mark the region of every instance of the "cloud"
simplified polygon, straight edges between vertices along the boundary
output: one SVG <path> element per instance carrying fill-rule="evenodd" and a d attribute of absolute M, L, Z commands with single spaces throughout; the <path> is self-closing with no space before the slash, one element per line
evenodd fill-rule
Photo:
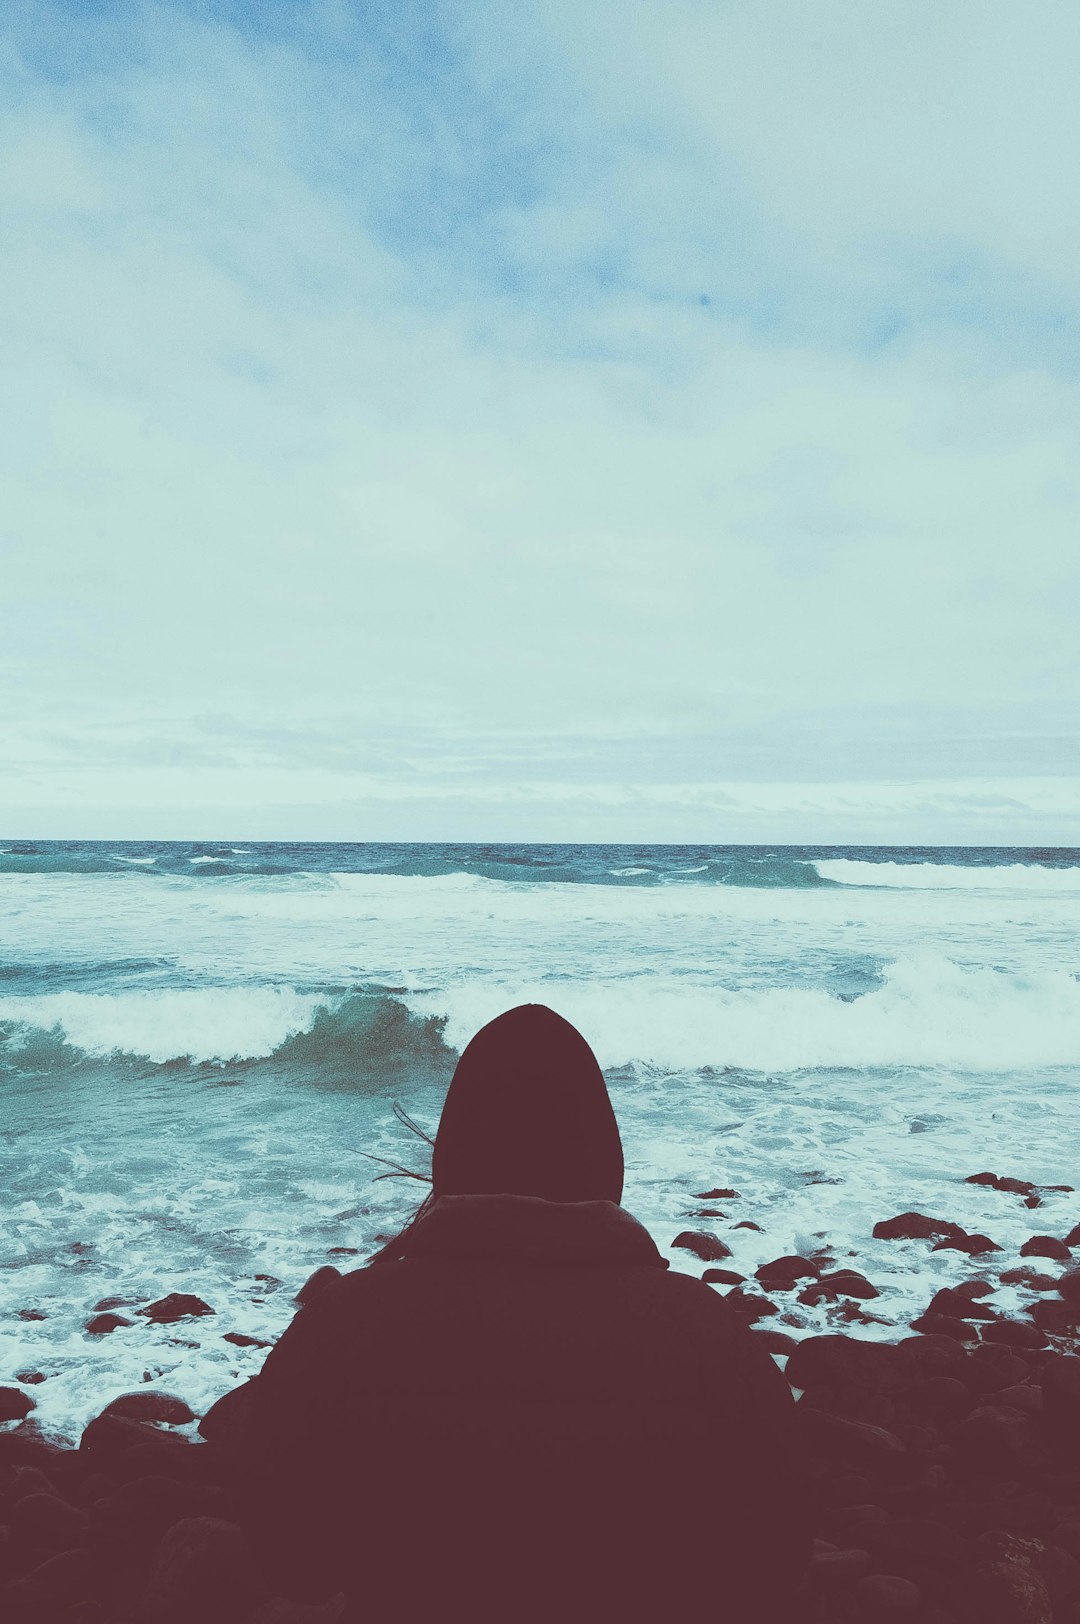
<path fill-rule="evenodd" d="M 56 36 L 10 23 L 0 188 L 13 231 L 0 267 L 0 323 L 19 408 L 0 446 L 0 729 L 10 765 L 0 816 L 36 815 L 74 835 L 106 805 L 156 807 L 283 806 L 281 833 L 366 794 L 382 815 L 395 758 L 426 788 L 426 835 L 486 833 L 484 806 L 533 796 L 538 833 L 584 827 L 575 762 L 594 760 L 591 837 L 605 839 L 621 796 L 677 783 L 666 836 L 680 839 L 700 782 L 940 781 L 945 752 L 976 780 L 1076 772 L 1077 430 L 1075 223 L 1061 192 L 1080 125 L 1066 70 L 1076 14 L 1050 4 L 1033 20 L 992 4 L 975 29 L 965 6 L 882 8 L 660 4 L 520 7 L 478 0 L 463 6 L 200 7 L 50 8 Z M 452 830 L 440 820 L 453 760 L 472 763 L 481 786 Z M 1042 816 L 1004 799 L 986 825 L 999 840 Z M 964 821 L 939 798 L 939 839 Z M 96 764 L 116 785 L 82 793 Z M 922 829 L 932 811 L 896 798 Z"/>

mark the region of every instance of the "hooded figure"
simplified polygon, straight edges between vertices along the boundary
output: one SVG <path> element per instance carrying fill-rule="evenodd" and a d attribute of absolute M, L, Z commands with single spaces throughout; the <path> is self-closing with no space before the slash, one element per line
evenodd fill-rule
<path fill-rule="evenodd" d="M 299 1312 L 251 1386 L 239 1482 L 242 1520 L 273 1587 L 298 1600 L 320 1601 L 343 1589 L 347 1617 L 376 1624 L 413 1624 L 441 1617 L 477 1624 L 654 1624 L 708 1617 L 738 1624 L 784 1617 L 809 1555 L 807 1520 L 793 1447 L 793 1396 L 770 1357 L 710 1287 L 668 1270 L 646 1230 L 621 1208 L 623 1149 L 602 1074 L 588 1044 L 572 1026 L 544 1006 L 522 1006 L 492 1021 L 465 1048 L 448 1092 L 435 1145 L 432 1195 L 403 1233 L 365 1267 L 333 1282 Z"/>

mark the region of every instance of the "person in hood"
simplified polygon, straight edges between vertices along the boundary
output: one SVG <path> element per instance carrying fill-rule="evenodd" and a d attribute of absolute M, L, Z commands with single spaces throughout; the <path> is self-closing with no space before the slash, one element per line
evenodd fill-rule
<path fill-rule="evenodd" d="M 794 1401 L 783 1376 L 734 1311 L 706 1284 L 669 1270 L 645 1228 L 621 1207 L 624 1155 L 601 1069 L 582 1035 L 551 1010 L 531 1004 L 509 1011 L 482 1029 L 463 1051 L 446 1098 L 433 1154 L 431 1195 L 413 1221 L 365 1267 L 333 1281 L 300 1310 L 249 1389 L 239 1480 L 242 1522 L 270 1584 L 295 1600 L 320 1601 L 344 1590 L 347 1618 L 401 1624 L 444 1618 L 476 1624 L 655 1624 L 706 1619 L 742 1624 L 786 1619 L 809 1555 L 808 1518 L 794 1440 Z"/>

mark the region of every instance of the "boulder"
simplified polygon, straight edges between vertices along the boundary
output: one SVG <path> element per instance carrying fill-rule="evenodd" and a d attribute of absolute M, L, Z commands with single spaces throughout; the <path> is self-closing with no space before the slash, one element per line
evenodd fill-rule
<path fill-rule="evenodd" d="M 737 1229 L 744 1229 L 753 1231 L 759 1233 L 764 1233 L 762 1226 L 753 1221 L 744 1220 L 736 1223 L 733 1227 Z"/>
<path fill-rule="evenodd" d="M 936 1219 L 920 1213 L 908 1211 L 891 1219 L 879 1221 L 874 1227 L 872 1233 L 877 1239 L 930 1239 L 963 1235 L 961 1226 L 946 1220 Z"/>
<path fill-rule="evenodd" d="M 271 1341 L 233 1331 L 224 1333 L 223 1340 L 240 1347 L 247 1347 L 251 1346 L 267 1348 L 273 1345 Z"/>
<path fill-rule="evenodd" d="M 85 1328 L 89 1335 L 98 1336 L 110 1333 L 119 1328 L 131 1326 L 134 1321 L 124 1316 L 110 1311 L 97 1314 L 87 1321 Z"/>
<path fill-rule="evenodd" d="M 929 1314 L 941 1314 L 956 1319 L 975 1319 L 992 1320 L 998 1317 L 996 1312 L 974 1300 L 971 1294 L 959 1288 L 945 1288 L 937 1290 L 926 1311 Z"/>
<path fill-rule="evenodd" d="M 9 1521 L 14 1539 L 26 1542 L 28 1549 L 52 1555 L 60 1551 L 73 1549 L 84 1541 L 88 1532 L 89 1520 L 85 1512 L 74 1507 L 54 1492 L 26 1494 L 10 1507 Z"/>
<path fill-rule="evenodd" d="M 755 1341 L 771 1354 L 786 1355 L 790 1356 L 798 1344 L 796 1339 L 778 1330 L 768 1327 L 759 1327 L 755 1325 L 751 1325 L 750 1329 Z"/>
<path fill-rule="evenodd" d="M 120 1395 L 105 1406 L 101 1414 L 122 1416 L 130 1419 L 174 1425 L 182 1425 L 195 1420 L 195 1414 L 184 1400 L 174 1395 L 150 1389 L 145 1388 Z"/>
<path fill-rule="evenodd" d="M 22 1421 L 36 1404 L 33 1397 L 14 1387 L 8 1386 L 0 1386 L 0 1422 Z"/>
<path fill-rule="evenodd" d="M 1069 1269 L 1061 1275 L 1057 1282 L 1057 1290 L 1063 1299 L 1080 1305 L 1080 1269 Z"/>
<path fill-rule="evenodd" d="M 1031 1438 L 1030 1419 L 1021 1412 L 995 1403 L 976 1407 L 953 1427 L 950 1440 L 959 1453 L 978 1468 L 993 1471 L 1003 1477 L 1012 1477 L 1017 1462 Z"/>
<path fill-rule="evenodd" d="M 811 1584 L 828 1589 L 848 1588 L 869 1571 L 871 1560 L 869 1553 L 862 1548 L 816 1550 L 810 1561 L 809 1576 Z"/>
<path fill-rule="evenodd" d="M 777 1305 L 757 1293 L 743 1291 L 741 1287 L 737 1287 L 725 1294 L 723 1299 L 744 1321 L 751 1322 L 757 1319 L 774 1315 L 779 1312 Z"/>
<path fill-rule="evenodd" d="M 258 1378 L 252 1378 L 238 1387 L 227 1391 L 207 1410 L 199 1422 L 197 1430 L 201 1436 L 209 1441 L 226 1442 L 237 1436 L 244 1423 L 253 1394 L 252 1382 Z"/>
<path fill-rule="evenodd" d="M 878 1289 L 861 1272 L 848 1268 L 841 1268 L 820 1276 L 820 1283 L 839 1295 L 863 1299 L 871 1299 L 880 1296 Z"/>
<path fill-rule="evenodd" d="M 54 1620 L 68 1617 L 72 1608 L 88 1596 L 94 1586 L 94 1566 L 90 1555 L 83 1549 L 71 1549 L 54 1555 L 31 1569 L 6 1587 L 3 1599 L 14 1624 L 49 1624 Z"/>
<path fill-rule="evenodd" d="M 1045 1257 L 1054 1261 L 1067 1262 L 1071 1260 L 1071 1252 L 1067 1244 L 1053 1236 L 1037 1235 L 1032 1237 L 1020 1247 L 1019 1253 L 1020 1257 Z"/>
<path fill-rule="evenodd" d="M 200 1317 L 214 1314 L 215 1310 L 198 1296 L 182 1293 L 171 1293 L 136 1311 L 141 1315 L 156 1323 L 173 1323 L 184 1317 Z"/>
<path fill-rule="evenodd" d="M 805 1389 L 822 1385 L 851 1384 L 873 1391 L 891 1391 L 904 1384 L 913 1370 L 910 1358 L 901 1351 L 900 1344 L 862 1342 L 838 1335 L 822 1335 L 803 1339 L 789 1358 L 786 1375 L 792 1386 Z"/>
<path fill-rule="evenodd" d="M 999 1278 L 1001 1285 L 1019 1285 L 1031 1290 L 1043 1292 L 1055 1289 L 1057 1285 L 1057 1278 L 1041 1272 L 1029 1265 L 1024 1265 L 1002 1271 Z"/>
<path fill-rule="evenodd" d="M 977 1256 L 1003 1249 L 986 1235 L 979 1233 L 970 1234 L 960 1230 L 959 1234 L 937 1241 L 932 1250 L 955 1249 L 971 1256 Z"/>
<path fill-rule="evenodd" d="M 314 1271 L 295 1294 L 294 1301 L 301 1306 L 308 1304 L 318 1296 L 330 1285 L 342 1278 L 340 1272 L 332 1266 L 324 1265 Z"/>
<path fill-rule="evenodd" d="M 921 1612 L 923 1600 L 919 1587 L 907 1579 L 893 1574 L 867 1574 L 855 1583 L 853 1593 L 854 1604 L 870 1619 L 881 1620 L 912 1618 Z"/>
<path fill-rule="evenodd" d="M 1065 1244 L 1071 1247 L 1080 1243 L 1080 1223 L 1073 1227 L 1065 1238 Z"/>
<path fill-rule="evenodd" d="M 1035 1324 L 1000 1319 L 981 1327 L 981 1335 L 984 1342 L 1003 1345 L 1024 1350 L 1038 1350 L 1047 1347 L 1047 1339 L 1045 1333 Z"/>
<path fill-rule="evenodd" d="M 739 1199 L 739 1192 L 731 1188 L 717 1188 L 699 1193 L 692 1198 L 702 1200 L 725 1199 Z"/>
<path fill-rule="evenodd" d="M 818 1272 L 815 1266 L 805 1257 L 797 1255 L 787 1255 L 762 1264 L 755 1271 L 755 1276 L 765 1289 L 784 1289 L 794 1286 L 797 1280 L 807 1277 L 815 1278 Z"/>
<path fill-rule="evenodd" d="M 916 1331 L 938 1336 L 945 1336 L 959 1343 L 975 1344 L 979 1335 L 973 1326 L 963 1319 L 940 1313 L 927 1311 L 911 1321 L 911 1328 Z"/>
<path fill-rule="evenodd" d="M 235 1524 L 215 1518 L 197 1517 L 180 1520 L 167 1530 L 154 1553 L 142 1598 L 142 1612 L 149 1624 L 187 1624 L 196 1619 L 226 1619 L 240 1617 L 267 1596 L 267 1589 L 260 1582 L 242 1531 Z"/>
<path fill-rule="evenodd" d="M 703 1283 L 712 1284 L 739 1285 L 745 1282 L 746 1277 L 738 1272 L 730 1269 L 715 1267 L 710 1267 L 703 1272 L 701 1279 Z"/>
<path fill-rule="evenodd" d="M 1043 1397 L 1043 1410 L 1048 1427 L 1073 1448 L 1080 1442 L 1080 1356 L 1055 1354 L 1050 1356 L 1041 1367 L 1039 1384 Z"/>
<path fill-rule="evenodd" d="M 864 1470 L 872 1474 L 891 1476 L 906 1470 L 911 1459 L 908 1449 L 892 1432 L 865 1422 L 851 1420 L 800 1401 L 795 1407 L 797 1430 L 803 1444 L 814 1454 L 820 1454 L 858 1470 Z"/>
<path fill-rule="evenodd" d="M 1054 1298 L 1042 1298 L 1029 1305 L 1026 1311 L 1032 1321 L 1042 1332 L 1052 1335 L 1065 1336 L 1075 1332 L 1080 1318 L 1080 1304 L 1064 1302 Z"/>
<path fill-rule="evenodd" d="M 999 1624 L 1053 1624 L 1053 1609 L 1045 1582 L 1035 1566 L 1036 1559 L 1041 1552 L 1040 1542 L 1024 1539 L 1014 1534 L 994 1532 L 980 1536 L 981 1561 L 975 1572 L 970 1590 L 971 1617 Z"/>

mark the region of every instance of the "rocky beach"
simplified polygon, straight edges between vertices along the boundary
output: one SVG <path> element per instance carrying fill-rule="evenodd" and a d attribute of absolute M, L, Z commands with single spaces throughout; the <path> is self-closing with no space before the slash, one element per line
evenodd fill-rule
<path fill-rule="evenodd" d="M 911 1324 L 893 1327 L 879 1312 L 879 1288 L 854 1258 L 828 1247 L 767 1259 L 748 1278 L 732 1267 L 727 1234 L 764 1231 L 754 1219 L 732 1216 L 753 1206 L 727 1185 L 697 1191 L 696 1225 L 670 1242 L 675 1265 L 693 1260 L 784 1370 L 793 1391 L 812 1509 L 813 1553 L 797 1604 L 799 1624 L 1036 1624 L 1080 1620 L 1080 1299 L 1080 1224 L 1064 1233 L 1037 1220 L 1073 1192 L 983 1170 L 963 1179 L 1032 1214 L 1031 1238 L 1011 1249 L 940 1214 L 907 1211 L 877 1220 L 871 1238 L 905 1248 L 915 1269 L 936 1253 L 951 1253 L 962 1266 L 952 1285 L 935 1289 Z M 195 1618 L 249 1624 L 328 1624 L 342 1612 L 340 1597 L 314 1606 L 276 1596 L 249 1555 L 236 1516 L 229 1445 L 242 1421 L 247 1383 L 229 1389 L 203 1414 L 153 1380 L 104 1401 L 77 1438 L 63 1438 L 35 1418 L 40 1373 L 22 1369 L 0 1388 L 0 1600 L 10 1624 L 176 1624 Z M 88 1334 L 112 1336 L 140 1315 L 197 1342 L 214 1315 L 213 1306 L 191 1293 L 171 1292 L 149 1303 L 98 1307 Z M 298 1311 L 337 1270 L 328 1262 L 294 1295 Z"/>

